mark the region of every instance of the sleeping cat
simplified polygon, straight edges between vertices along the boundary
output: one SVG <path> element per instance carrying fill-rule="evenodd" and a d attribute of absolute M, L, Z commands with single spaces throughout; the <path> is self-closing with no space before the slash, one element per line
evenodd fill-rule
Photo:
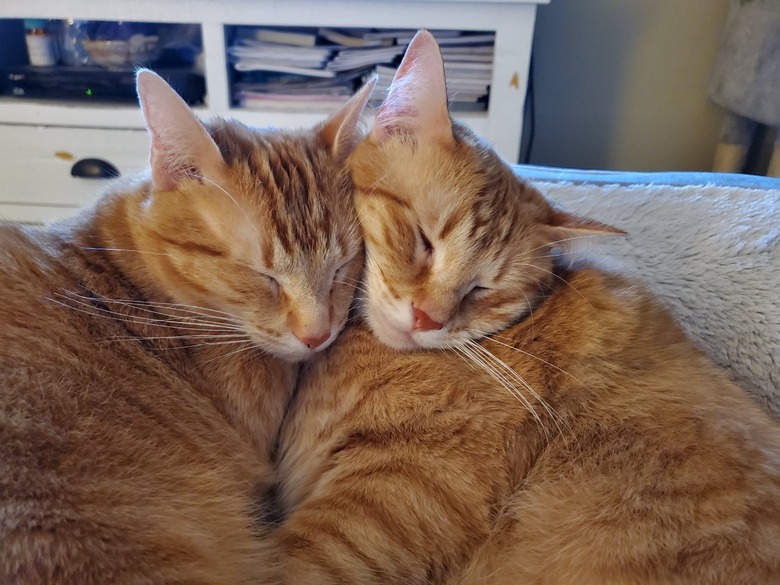
<path fill-rule="evenodd" d="M 293 584 L 530 584 L 780 583 L 780 428 L 685 338 L 670 316 L 639 284 L 585 265 L 567 268 L 552 253 L 578 239 L 617 231 L 553 209 L 535 190 L 517 179 L 496 154 L 448 116 L 442 62 L 433 36 L 421 31 L 410 46 L 372 131 L 351 156 L 358 211 L 366 238 L 365 323 L 347 327 L 334 345 L 307 365 L 283 427 L 280 451 L 281 499 L 289 515 L 275 535 L 284 553 L 286 582 Z"/>
<path fill-rule="evenodd" d="M 138 93 L 151 140 L 151 175 L 117 183 L 94 205 L 71 220 L 41 229 L 16 225 L 0 226 L 0 582 L 9 584 L 250 583 L 272 574 L 271 553 L 259 537 L 264 531 L 262 497 L 271 483 L 270 455 L 295 379 L 298 362 L 327 347 L 343 327 L 363 258 L 347 158 L 359 138 L 358 121 L 372 87 L 368 85 L 329 120 L 308 131 L 256 130 L 226 119 L 203 126 L 173 90 L 155 73 L 141 70 L 137 78 Z"/>

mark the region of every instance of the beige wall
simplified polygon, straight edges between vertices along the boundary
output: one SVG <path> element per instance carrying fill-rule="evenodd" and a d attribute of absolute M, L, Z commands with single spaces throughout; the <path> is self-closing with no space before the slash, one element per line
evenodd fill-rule
<path fill-rule="evenodd" d="M 551 0 L 551 4 L 539 6 L 534 49 L 536 110 L 536 134 L 531 163 L 582 168 L 629 170 L 709 170 L 723 113 L 708 101 L 707 88 L 729 0 Z"/>

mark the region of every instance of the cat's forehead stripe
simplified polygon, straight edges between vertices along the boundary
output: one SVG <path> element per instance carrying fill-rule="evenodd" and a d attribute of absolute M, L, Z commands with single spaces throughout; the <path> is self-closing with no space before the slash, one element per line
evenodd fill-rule
<path fill-rule="evenodd" d="M 512 259 L 510 255 L 505 256 L 493 278 L 494 282 L 501 282 L 507 274 L 510 266 L 510 263 Z M 498 261 L 500 255 L 501 249 L 496 250 L 494 261 Z"/>
<path fill-rule="evenodd" d="M 407 209 L 410 207 L 408 203 L 393 193 L 378 186 L 374 185 L 368 187 L 362 186 L 357 187 L 359 196 L 365 196 L 378 198 L 387 200 L 399 206 Z"/>
<path fill-rule="evenodd" d="M 464 220 L 464 213 L 462 209 L 458 208 L 451 211 L 440 231 L 438 237 L 441 239 L 445 239 L 454 229 L 458 225 Z"/>
<path fill-rule="evenodd" d="M 276 241 L 286 254 L 292 254 L 302 246 L 312 253 L 317 253 L 328 247 L 329 235 L 341 223 L 334 220 L 334 207 L 340 211 L 349 211 L 343 201 L 348 201 L 349 186 L 341 183 L 338 176 L 328 166 L 333 164 L 320 150 L 302 139 L 291 138 L 287 141 L 279 141 L 255 150 L 249 168 L 261 185 L 272 226 Z M 265 259 L 269 258 L 273 251 L 265 251 Z"/>
<path fill-rule="evenodd" d="M 270 241 L 265 237 L 261 243 L 261 250 L 262 258 L 264 266 L 268 269 L 273 269 L 274 265 L 274 252 L 273 247 Z"/>
<path fill-rule="evenodd" d="M 150 229 L 149 231 L 160 240 L 189 253 L 201 254 L 209 256 L 220 257 L 225 256 L 225 252 L 205 242 L 200 242 L 189 239 L 178 239 L 164 235 L 156 230 Z"/>

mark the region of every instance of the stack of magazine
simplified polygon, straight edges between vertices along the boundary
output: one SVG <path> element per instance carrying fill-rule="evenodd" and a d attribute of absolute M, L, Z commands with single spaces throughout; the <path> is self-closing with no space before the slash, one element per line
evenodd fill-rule
<path fill-rule="evenodd" d="M 415 32 L 411 30 L 254 28 L 236 26 L 228 54 L 234 71 L 233 94 L 234 104 L 245 108 L 298 107 L 303 103 L 313 107 L 337 105 L 346 101 L 367 78 L 375 74 L 379 77 L 375 103 L 381 102 L 405 51 Z M 493 65 L 494 34 L 463 31 L 432 31 L 440 44 L 445 63 L 451 110 L 486 110 Z"/>

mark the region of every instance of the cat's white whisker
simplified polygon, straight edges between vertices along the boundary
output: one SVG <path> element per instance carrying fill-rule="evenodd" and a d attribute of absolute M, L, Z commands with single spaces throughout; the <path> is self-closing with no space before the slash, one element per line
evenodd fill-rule
<path fill-rule="evenodd" d="M 187 311 L 200 315 L 208 316 L 211 318 L 235 321 L 237 320 L 233 315 L 227 312 L 215 309 L 179 303 L 161 302 L 141 300 L 125 299 L 118 299 L 106 298 L 105 300 L 122 303 L 130 305 L 147 306 L 151 306 L 159 308 L 169 308 L 183 311 Z M 101 297 L 92 297 L 97 301 Z"/>
<path fill-rule="evenodd" d="M 527 263 L 523 263 L 519 265 L 527 266 L 532 268 L 537 269 L 550 275 L 559 280 L 570 288 L 582 298 L 587 303 L 592 307 L 593 307 L 592 303 L 583 295 L 567 280 L 554 272 L 543 268 L 534 264 Z"/>
<path fill-rule="evenodd" d="M 145 318 L 136 316 L 130 316 L 119 312 L 103 309 L 85 304 L 81 304 L 84 308 L 79 310 L 84 313 L 100 317 L 108 318 L 114 320 L 121 320 L 138 325 L 159 326 L 187 331 L 206 332 L 240 332 L 241 328 L 226 328 L 222 327 L 218 324 L 197 323 L 193 322 L 180 322 L 168 319 Z M 67 308 L 78 309 L 74 305 L 65 303 L 59 303 Z"/>
<path fill-rule="evenodd" d="M 367 190 L 371 190 L 373 192 L 380 183 L 382 182 L 389 176 L 390 172 L 386 171 L 385 173 L 380 176 L 370 185 L 369 185 Z"/>
<path fill-rule="evenodd" d="M 520 290 L 520 291 L 524 298 L 528 306 L 528 314 L 530 318 L 531 323 L 532 333 L 535 337 L 535 332 L 534 309 L 533 305 L 528 297 L 524 291 Z"/>
<path fill-rule="evenodd" d="M 115 320 L 117 318 L 113 315 L 105 315 L 91 310 L 87 310 L 80 308 L 56 299 L 51 297 L 46 297 L 46 300 L 71 310 L 92 316 Z"/>
<path fill-rule="evenodd" d="M 195 335 L 181 335 L 159 336 L 144 336 L 143 340 L 191 340 L 196 339 L 219 340 L 244 340 L 248 339 L 247 335 L 232 333 L 224 334 L 208 335 L 199 334 Z M 138 337 L 128 336 L 119 336 L 117 337 L 108 338 L 102 341 L 126 341 L 139 339 Z"/>
<path fill-rule="evenodd" d="M 207 308 L 200 307 L 175 303 L 161 303 L 149 301 L 142 301 L 127 299 L 117 299 L 105 297 L 90 297 L 79 294 L 73 291 L 66 291 L 67 295 L 72 297 L 76 297 L 89 302 L 100 302 L 106 304 L 110 303 L 137 309 L 142 309 L 150 313 L 161 315 L 171 319 L 178 319 L 185 320 L 195 318 L 186 316 L 193 315 L 201 318 L 205 318 L 209 321 L 214 320 L 227 322 L 229 324 L 239 324 L 238 320 L 228 313 Z M 185 315 L 179 315 L 167 313 L 150 309 L 147 307 L 163 308 L 184 313 Z M 210 313 L 220 313 L 215 315 Z"/>
<path fill-rule="evenodd" d="M 203 342 L 172 347 L 162 348 L 158 348 L 163 351 L 168 351 L 182 349 L 188 349 L 221 346 L 227 346 L 247 343 L 251 343 L 251 340 L 246 339 L 237 340 L 220 342 Z"/>
<path fill-rule="evenodd" d="M 245 341 L 244 343 L 248 343 L 249 345 L 227 353 L 205 361 L 203 363 L 204 366 L 212 363 L 219 360 L 223 360 L 249 350 L 258 350 L 262 353 L 264 353 L 261 347 L 253 342 L 249 341 Z"/>
<path fill-rule="evenodd" d="M 582 381 L 565 370 L 548 361 L 522 349 L 500 340 L 513 341 L 511 338 L 494 334 L 491 334 L 489 338 L 492 342 L 505 347 L 511 350 L 516 351 L 541 362 L 562 373 L 568 376 L 586 388 L 588 388 L 586 384 Z M 469 330 L 481 336 L 485 336 L 486 334 L 477 330 Z"/>
<path fill-rule="evenodd" d="M 137 253 L 142 254 L 164 256 L 172 256 L 169 254 L 164 252 L 160 252 L 148 251 L 136 249 L 115 248 L 101 247 L 82 247 L 83 250 L 94 251 L 101 251 L 124 252 Z"/>
<path fill-rule="evenodd" d="M 500 380 L 504 388 L 508 390 L 516 397 L 521 400 L 531 414 L 542 429 L 549 442 L 551 438 L 548 430 L 534 407 L 517 386 L 510 379 L 509 373 L 515 374 L 514 378 L 521 383 L 522 386 L 538 399 L 538 395 L 533 391 L 525 381 L 510 368 L 498 360 L 490 352 L 484 353 L 480 345 L 471 340 L 467 340 L 465 346 L 488 368 L 495 374 L 495 378 Z M 499 371 L 498 365 L 506 366 Z"/>
<path fill-rule="evenodd" d="M 543 422 L 531 403 L 514 384 L 512 384 L 505 374 L 501 372 L 482 355 L 474 349 L 476 343 L 467 340 L 466 344 L 457 347 L 466 356 L 479 366 L 513 396 L 521 402 L 532 416 L 543 431 L 549 442 L 551 437 Z"/>
<path fill-rule="evenodd" d="M 351 282 L 355 284 L 361 284 L 362 280 L 353 278 L 346 276 L 344 276 L 340 278 L 342 282 Z"/>
<path fill-rule="evenodd" d="M 492 360 L 503 369 L 513 378 L 519 382 L 539 403 L 551 418 L 555 424 L 563 440 L 566 441 L 566 435 L 562 432 L 561 423 L 573 437 L 574 434 L 564 418 L 560 416 L 538 392 L 515 370 L 505 362 L 482 345 L 472 342 L 475 348 L 488 358 Z"/>
<path fill-rule="evenodd" d="M 107 302 L 120 303 L 128 305 L 171 307 L 175 308 L 182 307 L 190 309 L 196 309 L 200 311 L 218 313 L 225 315 L 231 315 L 224 311 L 220 311 L 216 309 L 210 309 L 203 307 L 199 307 L 195 305 L 187 305 L 179 303 L 170 303 L 132 299 L 120 299 L 102 296 L 89 296 L 83 295 L 71 290 L 65 290 L 64 294 L 89 301 Z"/>
<path fill-rule="evenodd" d="M 174 317 L 162 318 L 131 315 L 96 306 L 91 302 L 85 300 L 75 293 L 66 295 L 61 294 L 57 295 L 68 302 L 60 301 L 50 297 L 49 300 L 67 308 L 91 315 L 114 320 L 121 319 L 140 325 L 156 325 L 185 330 L 191 330 L 201 332 L 209 331 L 236 332 L 243 331 L 239 326 L 229 327 L 224 323 L 220 322 L 212 323 L 202 319 L 197 321 L 178 319 Z"/>
<path fill-rule="evenodd" d="M 336 283 L 345 284 L 349 285 L 354 286 L 355 290 L 359 291 L 366 294 L 369 294 L 369 290 L 366 288 L 360 285 L 358 285 L 352 282 L 340 281 L 333 281 Z"/>
<path fill-rule="evenodd" d="M 237 321 L 191 312 L 187 315 L 174 315 L 164 312 L 143 308 L 142 310 L 147 313 L 160 316 L 160 318 L 148 316 L 141 316 L 144 318 L 162 323 L 166 323 L 177 326 L 200 326 L 208 328 L 215 327 L 224 330 L 242 331 L 243 329 Z M 139 308 L 131 305 L 127 308 L 135 309 Z M 123 306 L 127 306 L 121 303 L 118 303 Z"/>

